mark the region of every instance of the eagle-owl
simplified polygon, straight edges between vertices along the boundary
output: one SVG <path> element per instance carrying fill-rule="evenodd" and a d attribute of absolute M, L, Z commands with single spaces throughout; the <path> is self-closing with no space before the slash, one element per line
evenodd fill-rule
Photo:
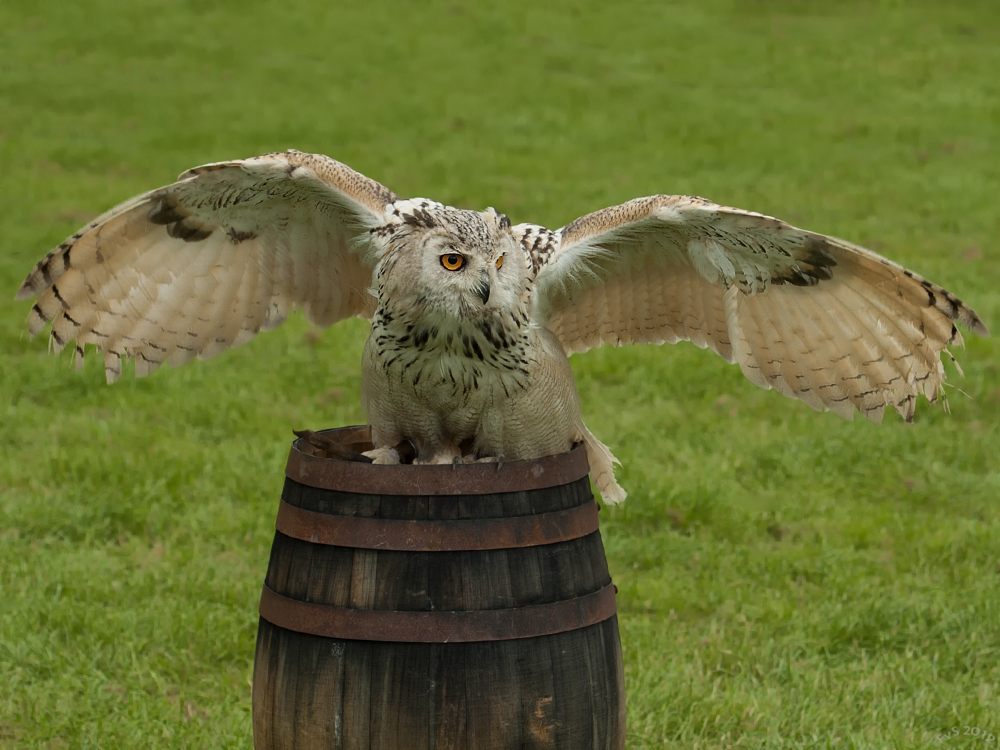
<path fill-rule="evenodd" d="M 51 321 L 51 340 L 57 352 L 74 340 L 78 367 L 88 343 L 102 351 L 108 383 L 118 379 L 125 358 L 134 358 L 136 375 L 216 355 L 280 324 L 295 307 L 319 327 L 356 315 L 373 321 L 363 356 L 362 401 L 372 427 L 376 462 L 397 461 L 393 446 L 409 439 L 420 463 L 526 459 L 562 452 L 585 441 L 595 483 L 607 502 L 620 502 L 626 494 L 614 479 L 612 454 L 585 426 L 567 355 L 604 344 L 692 342 L 738 364 L 750 381 L 850 419 L 856 409 L 877 423 L 888 404 L 910 420 L 918 394 L 936 403 L 945 377 L 940 354 L 963 340 L 954 322 L 988 336 L 982 320 L 953 294 L 868 250 L 758 214 L 687 196 L 648 196 L 587 215 L 556 231 L 525 223 L 514 226 L 504 214 L 456 209 L 423 199 L 403 200 L 386 188 L 326 156 L 290 151 L 189 169 L 173 184 L 137 197 L 100 216 L 41 259 L 22 284 L 17 299 L 41 295 L 31 309 L 28 328 L 33 336 Z"/>

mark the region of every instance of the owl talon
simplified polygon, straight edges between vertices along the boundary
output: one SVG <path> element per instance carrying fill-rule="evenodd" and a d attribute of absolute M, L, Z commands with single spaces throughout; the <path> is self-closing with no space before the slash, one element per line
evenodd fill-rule
<path fill-rule="evenodd" d="M 462 461 L 460 456 L 455 456 L 452 460 L 451 465 L 453 470 L 457 468 L 458 464 Z"/>
<path fill-rule="evenodd" d="M 373 464 L 380 465 L 393 465 L 401 463 L 400 456 L 398 452 L 393 448 L 387 446 L 363 452 L 362 455 L 371 459 Z"/>
<path fill-rule="evenodd" d="M 497 459 L 497 473 L 499 473 L 504 463 L 504 456 L 500 455 Z"/>

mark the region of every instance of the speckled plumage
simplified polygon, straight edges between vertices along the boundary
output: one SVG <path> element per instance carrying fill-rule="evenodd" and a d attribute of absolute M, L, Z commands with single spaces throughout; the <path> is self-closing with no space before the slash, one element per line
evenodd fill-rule
<path fill-rule="evenodd" d="M 954 322 L 988 336 L 976 314 L 946 290 L 861 247 L 792 227 L 776 219 L 689 196 L 651 196 L 589 214 L 558 230 L 511 222 L 503 214 L 460 210 L 422 199 L 402 200 L 388 189 L 327 157 L 292 151 L 189 169 L 174 184 L 137 197 L 95 219 L 40 261 L 20 287 L 18 300 L 40 295 L 28 317 L 32 336 L 49 324 L 56 352 L 75 339 L 78 365 L 88 343 L 102 351 L 109 383 L 120 377 L 123 358 L 132 357 L 139 377 L 160 366 L 213 356 L 281 323 L 295 307 L 320 327 L 354 315 L 373 319 L 363 357 L 362 400 L 373 429 L 377 461 L 393 461 L 392 447 L 405 438 L 415 443 L 418 462 L 531 458 L 565 451 L 576 441 L 586 442 L 595 482 L 610 503 L 626 496 L 613 477 L 613 456 L 585 427 L 566 355 L 604 344 L 692 341 L 738 363 L 750 381 L 851 419 L 855 409 L 876 422 L 890 405 L 910 420 L 918 394 L 936 403 L 945 378 L 940 354 L 962 340 Z M 460 256 L 460 268 L 449 270 L 446 259 Z"/>
<path fill-rule="evenodd" d="M 371 423 L 376 444 L 392 447 L 405 438 L 414 441 L 420 461 L 449 463 L 457 456 L 470 455 L 516 459 L 559 453 L 584 437 L 577 396 L 561 345 L 545 330 L 530 327 L 531 281 L 524 252 L 511 233 L 509 219 L 491 210 L 482 213 L 460 210 L 423 200 L 396 202 L 388 212 L 389 222 L 376 233 L 385 250 L 375 273 L 375 291 L 378 302 L 363 359 L 362 402 Z M 455 249 L 468 259 L 459 272 L 445 270 L 438 258 Z M 504 264 L 497 270 L 496 263 L 503 256 Z"/>

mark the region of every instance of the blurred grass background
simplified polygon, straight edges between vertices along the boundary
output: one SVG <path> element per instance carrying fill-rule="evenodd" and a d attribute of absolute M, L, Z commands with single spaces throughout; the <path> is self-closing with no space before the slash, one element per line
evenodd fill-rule
<path fill-rule="evenodd" d="M 213 360 L 106 387 L 96 358 L 79 374 L 24 332 L 29 303 L 13 303 L 14 290 L 37 259 L 92 216 L 197 164 L 290 148 L 329 154 L 409 197 L 423 196 L 464 207 L 496 206 L 514 219 L 557 227 L 588 211 L 651 193 L 694 193 L 868 245 L 956 292 L 996 331 L 1000 325 L 997 195 L 1000 190 L 1000 7 L 995 1 L 723 0 L 649 3 L 421 2 L 221 2 L 1 0 L 0 5 L 0 313 L 0 748 L 234 748 L 251 746 L 250 691 L 256 612 L 291 429 L 363 423 L 358 397 L 364 322 L 343 323 L 317 336 L 297 317 L 277 331 Z M 630 748 L 917 748 L 957 724 L 1000 733 L 1000 509 L 1000 377 L 994 340 L 971 339 L 958 355 L 966 376 L 951 371 L 950 415 L 921 403 L 915 424 L 846 422 L 752 387 L 735 367 L 689 345 L 596 351 L 572 358 L 589 426 L 621 457 L 628 503 L 601 516 L 619 603 L 628 688 Z M 958 736 L 948 746 L 971 747 L 971 737 Z"/>

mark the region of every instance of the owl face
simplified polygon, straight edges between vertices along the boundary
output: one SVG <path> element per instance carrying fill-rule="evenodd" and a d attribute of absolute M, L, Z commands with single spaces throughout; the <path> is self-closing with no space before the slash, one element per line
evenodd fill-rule
<path fill-rule="evenodd" d="M 488 316 L 516 309 L 524 292 L 527 269 L 525 257 L 511 232 L 509 219 L 491 208 L 481 213 L 453 208 L 429 201 L 418 199 L 398 202 L 389 208 L 390 222 L 380 231 L 372 232 L 383 244 L 383 258 L 376 273 L 379 280 L 379 296 L 406 301 L 413 309 L 463 320 Z"/>

